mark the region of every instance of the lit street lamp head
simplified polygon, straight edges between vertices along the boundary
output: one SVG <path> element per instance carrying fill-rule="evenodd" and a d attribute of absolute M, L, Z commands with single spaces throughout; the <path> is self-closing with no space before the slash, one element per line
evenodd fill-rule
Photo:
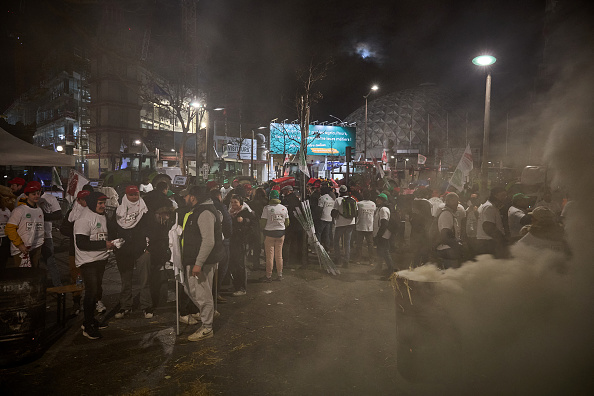
<path fill-rule="evenodd" d="M 496 58 L 490 55 L 482 55 L 476 57 L 472 59 L 472 63 L 478 66 L 489 66 L 495 63 L 496 62 Z"/>
<path fill-rule="evenodd" d="M 375 91 L 379 89 L 380 88 L 376 85 L 373 85 L 371 88 L 371 90 Z"/>

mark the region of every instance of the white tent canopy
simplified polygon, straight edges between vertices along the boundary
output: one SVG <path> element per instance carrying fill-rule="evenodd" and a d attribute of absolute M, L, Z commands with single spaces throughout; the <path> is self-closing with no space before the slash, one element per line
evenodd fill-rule
<path fill-rule="evenodd" d="M 75 166 L 75 157 L 69 155 L 61 154 L 38 147 L 24 141 L 14 136 L 0 128 L 0 165 L 7 166 Z"/>

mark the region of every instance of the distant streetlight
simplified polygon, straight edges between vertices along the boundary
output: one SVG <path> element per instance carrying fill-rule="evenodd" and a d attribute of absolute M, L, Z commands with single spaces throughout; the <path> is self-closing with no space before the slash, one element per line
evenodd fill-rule
<path fill-rule="evenodd" d="M 481 168 L 481 186 L 480 191 L 482 199 L 486 197 L 488 192 L 488 164 L 490 125 L 490 107 L 491 85 L 491 72 L 487 68 L 485 103 L 484 129 L 483 142 L 483 152 Z M 474 65 L 484 67 L 488 67 L 496 62 L 496 58 L 490 55 L 483 55 L 475 57 L 472 61 Z"/>
<path fill-rule="evenodd" d="M 136 145 L 140 145 L 141 143 L 141 141 L 137 139 L 137 140 L 134 141 L 135 146 Z"/>
<path fill-rule="evenodd" d="M 56 148 L 56 151 L 61 152 L 64 150 L 64 147 L 60 145 L 59 144 Z"/>
<path fill-rule="evenodd" d="M 380 88 L 376 85 L 373 85 L 370 90 L 368 94 L 364 96 L 365 102 L 365 117 L 364 138 L 364 160 L 367 160 L 367 133 L 368 111 L 368 98 L 371 93 L 378 90 Z"/>

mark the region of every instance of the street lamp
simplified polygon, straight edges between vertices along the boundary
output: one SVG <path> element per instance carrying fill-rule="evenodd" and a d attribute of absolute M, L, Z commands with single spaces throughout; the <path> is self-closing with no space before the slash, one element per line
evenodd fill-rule
<path fill-rule="evenodd" d="M 472 63 L 478 66 L 487 67 L 485 102 L 484 130 L 483 141 L 483 152 L 481 168 L 481 186 L 480 190 L 481 196 L 484 199 L 487 195 L 488 173 L 489 136 L 490 132 L 490 106 L 491 84 L 491 73 L 488 67 L 496 62 L 496 58 L 490 55 L 481 55 L 472 59 Z"/>
<path fill-rule="evenodd" d="M 194 122 L 195 122 L 196 144 L 196 172 L 198 172 L 198 153 L 199 149 L 198 138 L 198 134 L 201 129 L 205 129 L 205 162 L 210 166 L 210 162 L 209 149 L 210 145 L 209 141 L 208 124 L 207 122 L 203 122 L 204 116 L 207 111 L 221 111 L 225 109 L 224 107 L 208 108 L 205 105 L 195 101 L 194 101 L 189 104 L 196 111 Z"/>
<path fill-rule="evenodd" d="M 373 85 L 370 90 L 368 94 L 364 96 L 365 102 L 365 117 L 364 138 L 364 159 L 366 162 L 367 158 L 367 133 L 368 111 L 368 98 L 371 93 L 378 90 L 380 88 L 376 85 Z"/>

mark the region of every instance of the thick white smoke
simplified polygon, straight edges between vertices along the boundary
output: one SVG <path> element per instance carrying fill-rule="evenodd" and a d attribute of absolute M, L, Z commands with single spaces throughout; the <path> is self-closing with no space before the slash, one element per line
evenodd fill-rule
<path fill-rule="evenodd" d="M 556 170 L 558 183 L 571 193 L 576 205 L 566 222 L 566 233 L 573 255 L 569 258 L 555 252 L 516 246 L 512 248 L 513 260 L 495 260 L 488 256 L 480 256 L 476 262 L 464 264 L 461 268 L 442 272 L 431 266 L 418 268 L 412 273 L 405 271 L 398 274 L 415 281 L 409 283 L 413 305 L 411 306 L 405 284 L 400 282 L 399 300 L 402 306 L 396 309 L 410 313 L 399 317 L 406 331 L 418 331 L 409 338 L 400 339 L 402 345 L 415 347 L 399 349 L 399 371 L 406 373 L 406 364 L 410 364 L 419 383 L 434 382 L 437 391 L 447 393 L 504 394 L 591 394 L 594 390 L 594 231 L 594 206 L 590 201 L 594 194 L 594 127 L 593 104 L 594 71 L 591 49 L 571 53 L 571 60 L 559 65 L 556 82 L 538 107 L 538 124 L 546 139 L 544 162 Z M 406 329 L 406 320 L 416 325 Z"/>

